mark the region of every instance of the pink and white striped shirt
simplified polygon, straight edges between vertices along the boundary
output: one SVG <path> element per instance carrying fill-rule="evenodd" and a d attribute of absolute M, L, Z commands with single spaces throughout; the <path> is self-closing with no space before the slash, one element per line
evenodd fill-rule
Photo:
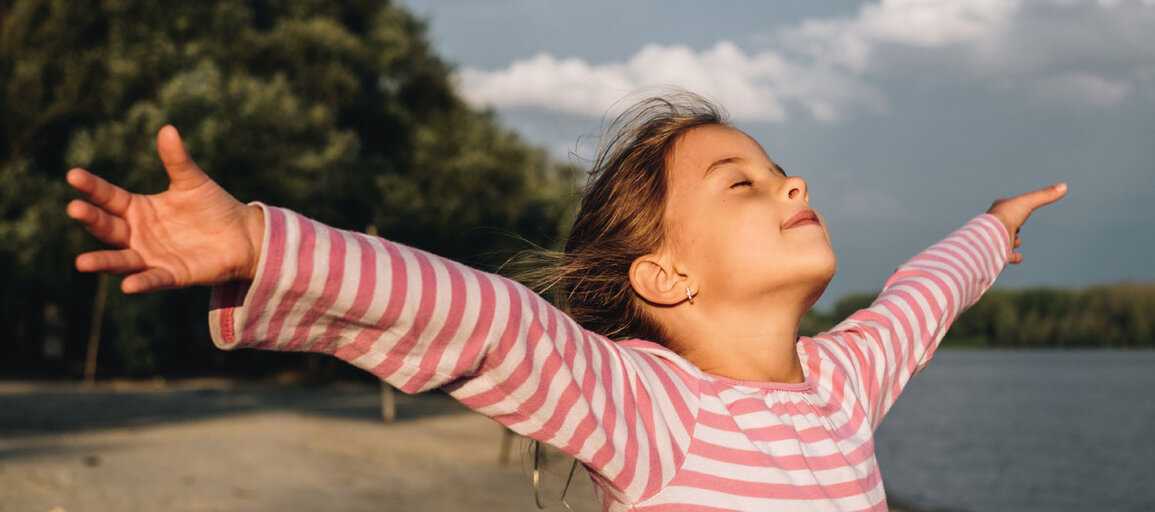
<path fill-rule="evenodd" d="M 215 287 L 210 315 L 212 336 L 218 347 L 323 352 L 344 359 L 411 393 L 441 387 L 466 405 L 531 438 L 556 446 L 580 460 L 590 471 L 605 511 L 887 510 L 885 495 L 874 453 L 873 432 L 909 379 L 924 367 L 951 321 L 980 297 L 1006 263 L 1009 252 L 1007 231 L 998 219 L 983 214 L 898 268 L 873 305 L 852 315 L 829 332 L 797 341 L 806 381 L 796 384 L 741 382 L 706 373 L 664 347 L 642 340 L 615 342 L 584 329 L 546 301 L 517 283 L 396 243 L 327 227 L 291 212 L 266 206 L 266 235 L 255 281 Z"/>

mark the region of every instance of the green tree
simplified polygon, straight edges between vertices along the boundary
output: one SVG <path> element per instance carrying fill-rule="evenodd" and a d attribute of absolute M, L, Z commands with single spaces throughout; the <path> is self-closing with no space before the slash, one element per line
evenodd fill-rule
<path fill-rule="evenodd" d="M 157 191 L 166 184 L 155 154 L 154 133 L 166 123 L 177 125 L 197 162 L 237 197 L 285 206 L 335 226 L 359 230 L 375 224 L 383 236 L 478 265 L 493 264 L 514 242 L 507 232 L 546 246 L 557 237 L 571 204 L 569 193 L 578 176 L 573 168 L 555 163 L 497 123 L 491 113 L 470 108 L 452 91 L 449 66 L 435 55 L 426 39 L 424 24 L 402 9 L 378 0 L 232 0 L 196 2 L 18 0 L 0 4 L 0 77 L 4 115 L 0 125 L 0 266 L 5 321 L 23 322 L 18 342 L 6 345 L 9 362 L 34 360 L 40 328 L 36 321 L 45 302 L 63 303 L 73 355 L 83 340 L 93 289 L 92 278 L 71 272 L 71 257 L 94 243 L 60 213 L 70 196 L 61 178 L 68 167 L 83 166 L 137 191 Z M 203 310 L 204 289 L 145 297 L 112 297 L 106 325 L 118 371 L 137 374 L 178 371 L 177 363 L 209 364 L 219 358 L 204 342 Z"/>

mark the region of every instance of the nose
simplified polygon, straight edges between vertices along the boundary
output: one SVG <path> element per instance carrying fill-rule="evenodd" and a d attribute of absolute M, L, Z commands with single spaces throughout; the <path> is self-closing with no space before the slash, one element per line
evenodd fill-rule
<path fill-rule="evenodd" d="M 800 199 L 808 203 L 809 200 L 808 189 L 807 185 L 804 179 L 796 176 L 791 176 L 785 179 L 783 187 L 786 192 L 787 197 L 792 200 Z"/>

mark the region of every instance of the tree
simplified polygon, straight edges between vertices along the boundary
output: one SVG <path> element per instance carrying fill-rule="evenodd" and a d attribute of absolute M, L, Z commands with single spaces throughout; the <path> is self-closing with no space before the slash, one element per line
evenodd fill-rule
<path fill-rule="evenodd" d="M 73 354 L 87 324 L 93 279 L 71 272 L 71 257 L 92 243 L 60 214 L 70 195 L 61 179 L 67 167 L 84 166 L 137 191 L 159 190 L 165 182 L 155 155 L 154 134 L 164 123 L 176 124 L 201 167 L 239 198 L 289 207 L 331 225 L 360 231 L 375 224 L 384 236 L 474 264 L 487 265 L 516 238 L 494 234 L 506 232 L 547 246 L 557 236 L 572 205 L 568 194 L 576 180 L 576 170 L 550 161 L 542 150 L 530 147 L 496 122 L 492 113 L 471 109 L 452 90 L 449 66 L 432 53 L 423 23 L 398 7 L 379 1 L 261 0 L 161 3 L 139 0 L 80 1 L 18 0 L 0 5 L 0 71 L 5 115 L 0 123 L 0 275 L 9 285 L 0 293 L 6 322 L 24 322 L 16 343 L 6 344 L 7 361 L 33 361 L 40 328 L 36 321 L 45 302 L 62 303 Z M 203 341 L 205 321 L 194 304 L 204 299 L 204 289 L 149 297 L 111 297 L 107 327 L 123 373 L 176 371 L 177 361 L 207 364 L 219 358 Z"/>
<path fill-rule="evenodd" d="M 1121 283 L 1076 290 L 1033 288 L 1013 291 L 990 290 L 971 308 L 958 317 L 948 331 L 942 343 L 946 346 L 1021 348 L 1118 348 L 1155 347 L 1155 331 L 1151 319 L 1155 317 L 1155 284 Z M 800 334 L 811 335 L 829 329 L 859 309 L 869 306 L 876 294 L 852 294 L 839 300 L 830 312 L 812 311 L 807 314 L 800 328 Z"/>

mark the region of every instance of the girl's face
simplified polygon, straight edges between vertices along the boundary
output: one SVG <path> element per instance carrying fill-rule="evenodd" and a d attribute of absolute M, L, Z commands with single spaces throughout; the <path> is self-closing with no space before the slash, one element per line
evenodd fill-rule
<path fill-rule="evenodd" d="M 709 125 L 688 131 L 676 142 L 668 160 L 669 188 L 666 216 L 668 246 L 703 300 L 722 299 L 741 301 L 770 297 L 796 297 L 814 304 L 834 274 L 836 262 L 824 221 L 808 205 L 809 197 L 806 182 L 798 177 L 787 176 L 769 157 L 757 142 L 739 130 L 727 126 Z"/>

